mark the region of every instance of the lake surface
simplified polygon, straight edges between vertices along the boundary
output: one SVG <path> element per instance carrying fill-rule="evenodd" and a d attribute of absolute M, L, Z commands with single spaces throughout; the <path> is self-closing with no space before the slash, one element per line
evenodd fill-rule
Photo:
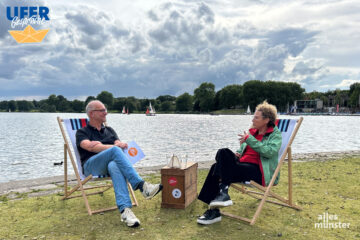
<path fill-rule="evenodd" d="M 240 148 L 236 134 L 248 129 L 251 123 L 252 116 L 244 115 L 222 115 L 216 116 L 206 115 L 164 114 L 148 117 L 143 114 L 124 115 L 118 114 L 109 114 L 107 119 L 109 125 L 115 129 L 122 141 L 134 140 L 140 145 L 146 156 L 142 161 L 138 162 L 135 166 L 152 166 L 166 164 L 168 159 L 173 153 L 184 159 L 187 154 L 188 161 L 205 161 L 214 159 L 217 149 L 227 147 L 234 151 Z M 63 175 L 63 166 L 54 166 L 53 162 L 63 162 L 63 141 L 56 118 L 58 116 L 65 118 L 87 117 L 85 114 L 39 113 L 0 113 L 0 167 L 1 171 L 0 182 Z M 293 153 L 327 152 L 335 151 L 360 150 L 360 116 L 306 116 L 293 144 Z M 298 118 L 298 116 L 278 116 L 282 118 Z M 69 166 L 69 170 L 72 175 L 73 171 Z"/>

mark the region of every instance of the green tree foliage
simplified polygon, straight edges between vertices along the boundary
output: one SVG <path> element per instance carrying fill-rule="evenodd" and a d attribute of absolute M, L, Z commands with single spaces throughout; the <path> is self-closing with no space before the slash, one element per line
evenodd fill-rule
<path fill-rule="evenodd" d="M 308 93 L 297 83 L 285 82 L 252 80 L 244 83 L 244 85 L 229 85 L 216 92 L 214 84 L 207 82 L 202 83 L 199 87 L 194 90 L 194 96 L 185 93 L 177 97 L 169 95 L 162 95 L 154 99 L 138 99 L 134 97 L 122 97 L 114 98 L 111 92 L 103 91 L 97 95 L 98 99 L 107 105 L 108 109 L 117 112 L 121 112 L 124 106 L 131 112 L 145 112 L 150 102 L 157 110 L 166 112 L 173 111 L 177 111 L 181 112 L 195 110 L 193 111 L 207 112 L 214 110 L 241 107 L 245 110 L 249 104 L 252 111 L 260 103 L 265 100 L 277 106 L 279 112 L 283 112 L 287 110 L 287 105 L 292 105 L 294 101 L 303 99 L 308 100 L 321 99 L 326 107 L 335 107 L 337 103 L 341 107 L 352 107 L 354 111 L 358 111 L 355 107 L 359 107 L 360 83 L 355 83 L 350 86 L 350 90 L 342 90 L 338 89 L 322 93 L 316 91 Z M 24 112 L 32 110 L 46 112 L 83 112 L 86 105 L 89 101 L 96 99 L 94 96 L 88 96 L 85 102 L 77 100 L 71 101 L 67 100 L 64 96 L 60 95 L 51 94 L 47 99 L 27 101 L 23 100 L 0 101 L 0 111 L 20 111 Z"/>
<path fill-rule="evenodd" d="M 178 97 L 177 96 L 176 103 L 176 111 L 181 111 L 179 112 L 186 111 L 191 111 L 193 107 L 193 97 L 188 93 L 186 92 Z"/>
<path fill-rule="evenodd" d="M 243 94 L 244 102 L 245 106 L 249 105 L 251 109 L 251 111 L 253 111 L 257 105 L 266 99 L 266 98 L 263 93 L 263 88 L 264 90 L 263 83 L 263 82 L 259 80 L 250 80 L 252 81 L 245 82 L 243 86 Z"/>
<path fill-rule="evenodd" d="M 15 112 L 17 109 L 17 105 L 16 101 L 12 100 L 8 102 L 8 107 L 11 112 Z"/>
<path fill-rule="evenodd" d="M 207 112 L 213 109 L 215 96 L 215 85 L 211 83 L 207 82 L 203 82 L 199 87 L 194 90 L 194 98 L 196 103 L 197 101 L 199 108 L 199 110 L 202 112 Z"/>
<path fill-rule="evenodd" d="M 360 105 L 360 83 L 355 83 L 351 85 L 350 86 L 349 94 L 350 98 L 350 105 L 353 107 L 359 107 Z"/>
<path fill-rule="evenodd" d="M 228 85 L 219 91 L 218 94 L 219 107 L 223 109 L 227 109 L 234 108 L 237 106 L 242 105 L 243 101 L 242 85 Z"/>
<path fill-rule="evenodd" d="M 245 106 L 250 105 L 252 111 L 255 109 L 256 105 L 260 103 L 265 100 L 272 104 L 276 105 L 279 112 L 285 112 L 288 104 L 292 104 L 296 100 L 302 99 L 304 90 L 299 84 L 295 83 L 290 83 L 270 81 L 265 82 L 257 80 L 252 80 L 244 83 L 243 88 L 243 93 Z"/>
<path fill-rule="evenodd" d="M 19 111 L 22 112 L 28 112 L 32 110 L 33 108 L 34 110 L 34 106 L 32 102 L 24 100 L 21 100 L 17 101 L 17 106 Z"/>
<path fill-rule="evenodd" d="M 106 105 L 108 109 L 112 109 L 113 104 L 114 102 L 114 98 L 112 93 L 105 91 L 103 91 L 99 94 L 98 94 L 96 98 Z"/>
<path fill-rule="evenodd" d="M 167 101 L 168 101 L 172 102 L 176 100 L 176 97 L 169 95 L 162 95 L 158 97 L 157 96 L 156 100 L 162 102 L 160 103 Z"/>
<path fill-rule="evenodd" d="M 74 112 L 84 112 L 85 109 L 85 105 L 83 101 L 77 100 L 73 100 L 71 103 L 71 108 L 72 108 Z"/>
<path fill-rule="evenodd" d="M 8 101 L 1 101 L 0 104 L 0 110 L 3 111 L 8 111 L 9 110 Z"/>
<path fill-rule="evenodd" d="M 96 97 L 92 96 L 88 96 L 85 101 L 85 105 L 84 103 L 85 107 L 90 101 L 96 100 Z"/>

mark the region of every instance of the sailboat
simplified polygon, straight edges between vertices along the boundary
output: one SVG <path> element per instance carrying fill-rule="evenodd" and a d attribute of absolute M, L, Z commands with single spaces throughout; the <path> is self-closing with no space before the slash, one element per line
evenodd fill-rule
<path fill-rule="evenodd" d="M 129 109 L 127 108 L 126 114 L 129 115 Z"/>
<path fill-rule="evenodd" d="M 126 114 L 125 107 L 126 106 L 123 106 L 122 113 L 122 114 Z"/>
<path fill-rule="evenodd" d="M 246 114 L 251 115 L 251 112 L 249 104 L 247 110 Z"/>
<path fill-rule="evenodd" d="M 147 108 L 146 115 L 147 116 L 155 116 L 155 112 L 156 114 L 155 110 L 156 109 L 152 107 L 151 103 L 150 101 L 149 108 Z"/>

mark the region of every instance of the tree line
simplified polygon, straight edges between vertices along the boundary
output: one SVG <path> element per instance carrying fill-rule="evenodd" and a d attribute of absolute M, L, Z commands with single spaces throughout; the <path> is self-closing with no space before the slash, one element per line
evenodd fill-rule
<path fill-rule="evenodd" d="M 360 83 L 355 83 L 350 86 L 350 90 L 336 90 L 323 93 L 314 91 L 306 94 L 305 91 L 298 83 L 271 81 L 250 80 L 241 85 L 238 84 L 228 85 L 218 91 L 215 91 L 215 84 L 207 82 L 201 83 L 199 87 L 195 89 L 192 95 L 186 92 L 179 96 L 162 95 L 154 99 L 141 99 L 134 97 L 114 97 L 112 93 L 105 91 L 100 92 L 97 96 L 89 96 L 85 101 L 77 100 L 69 101 L 64 96 L 52 94 L 46 99 L 38 101 L 17 100 L 3 101 L 0 102 L 0 111 L 13 111 L 28 112 L 32 111 L 45 112 L 84 112 L 85 106 L 89 101 L 97 99 L 101 101 L 105 104 L 109 111 L 120 112 L 125 107 L 130 113 L 139 112 L 145 112 L 150 102 L 158 112 L 200 112 L 204 113 L 218 110 L 229 109 L 246 109 L 249 105 L 253 112 L 257 104 L 265 100 L 277 106 L 279 112 L 286 112 L 289 106 L 296 100 L 310 100 L 319 99 L 323 100 L 325 106 L 329 106 L 335 104 L 356 109 L 359 105 Z"/>

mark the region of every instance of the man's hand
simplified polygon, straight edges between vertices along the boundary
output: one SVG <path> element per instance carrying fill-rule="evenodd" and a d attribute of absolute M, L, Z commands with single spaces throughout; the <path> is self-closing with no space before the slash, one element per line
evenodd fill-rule
<path fill-rule="evenodd" d="M 241 154 L 237 152 L 235 154 L 236 157 L 240 158 L 241 156 Z"/>
<path fill-rule="evenodd" d="M 128 148 L 128 144 L 124 142 L 119 141 L 115 141 L 114 145 L 119 147 L 123 149 L 127 149 Z"/>

